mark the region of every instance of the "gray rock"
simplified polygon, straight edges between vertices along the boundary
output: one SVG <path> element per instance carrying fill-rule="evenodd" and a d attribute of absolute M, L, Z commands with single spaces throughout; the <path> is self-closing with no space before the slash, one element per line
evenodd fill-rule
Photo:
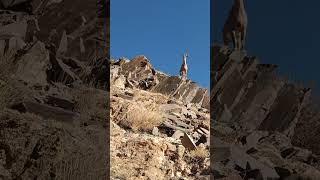
<path fill-rule="evenodd" d="M 157 127 L 154 127 L 152 131 L 152 133 L 154 136 L 158 136 L 159 135 L 159 131 Z"/>
<path fill-rule="evenodd" d="M 38 42 L 18 61 L 18 68 L 16 74 L 17 78 L 24 81 L 33 84 L 47 85 L 47 76 L 46 72 L 49 68 L 50 66 L 49 57 L 49 53 L 45 47 L 44 43 Z"/>

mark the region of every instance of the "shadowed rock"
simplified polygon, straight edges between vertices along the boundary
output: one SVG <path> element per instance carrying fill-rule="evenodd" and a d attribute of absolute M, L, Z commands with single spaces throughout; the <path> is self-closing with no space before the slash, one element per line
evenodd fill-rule
<path fill-rule="evenodd" d="M 12 106 L 11 108 L 16 110 L 22 113 L 26 113 L 26 112 L 35 114 L 40 116 L 46 119 L 54 119 L 60 121 L 71 123 L 72 123 L 75 117 L 77 117 L 77 114 L 71 111 L 69 111 L 59 108 L 38 103 L 30 102 L 23 102 Z"/>
<path fill-rule="evenodd" d="M 186 133 L 184 133 L 184 135 L 181 141 L 182 145 L 187 149 L 191 150 L 195 150 L 197 148 L 191 137 Z"/>
<path fill-rule="evenodd" d="M 44 44 L 40 42 L 35 43 L 32 47 L 18 62 L 18 68 L 16 74 L 17 74 L 17 78 L 22 80 L 28 83 L 35 84 L 46 85 L 47 83 L 47 76 L 46 72 L 49 68 L 50 66 L 49 57 L 49 53 Z"/>

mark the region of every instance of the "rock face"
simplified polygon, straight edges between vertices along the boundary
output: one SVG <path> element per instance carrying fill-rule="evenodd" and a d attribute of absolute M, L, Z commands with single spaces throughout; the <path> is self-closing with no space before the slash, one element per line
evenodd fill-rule
<path fill-rule="evenodd" d="M 211 95 L 211 132 L 212 136 L 210 144 L 211 146 L 211 166 L 214 178 L 231 178 L 235 173 L 245 179 L 288 179 L 300 176 L 301 177 L 315 179 L 320 170 L 317 155 L 308 150 L 297 147 L 298 143 L 293 144 L 296 140 L 297 136 L 297 132 L 301 134 L 302 130 L 307 126 L 301 126 L 304 113 L 310 98 L 311 90 L 295 84 L 291 83 L 280 77 L 275 73 L 276 65 L 264 64 L 260 64 L 257 57 L 245 55 L 235 56 L 233 51 L 228 48 L 217 45 L 211 46 L 211 77 L 213 77 Z M 309 160 L 304 159 L 308 156 Z"/>
<path fill-rule="evenodd" d="M 82 1 L 40 0 L 0 0 L 0 138 L 0 179 L 11 180 L 20 179 L 107 179 L 110 175 L 106 169 L 109 165 L 108 152 L 109 134 L 109 76 L 109 53 L 108 20 L 109 1 Z"/>
<path fill-rule="evenodd" d="M 208 90 L 200 87 L 195 83 L 190 80 L 185 81 L 177 76 L 169 76 L 163 73 L 156 71 L 152 66 L 148 59 L 144 56 L 138 56 L 130 60 L 125 60 L 122 58 L 116 62 L 112 62 L 111 69 L 111 82 L 117 81 L 118 77 L 121 75 L 126 78 L 126 85 L 131 86 L 150 91 L 156 93 L 160 93 L 165 95 L 176 99 L 185 103 L 192 103 L 204 108 L 209 109 L 209 100 Z"/>

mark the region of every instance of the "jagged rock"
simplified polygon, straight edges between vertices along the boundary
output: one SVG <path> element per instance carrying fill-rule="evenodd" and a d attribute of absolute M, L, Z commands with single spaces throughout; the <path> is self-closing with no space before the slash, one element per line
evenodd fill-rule
<path fill-rule="evenodd" d="M 56 53 L 59 54 L 63 54 L 67 52 L 68 48 L 68 41 L 66 31 L 64 30 L 62 35 L 58 49 Z"/>
<path fill-rule="evenodd" d="M 294 130 L 298 129 L 300 135 L 306 132 L 306 127 L 303 131 L 300 129 L 302 122 L 300 112 L 305 107 L 310 94 L 310 89 L 304 88 L 288 82 L 278 76 L 275 71 L 277 65 L 267 64 L 260 64 L 257 58 L 246 55 L 235 57 L 235 53 L 227 47 L 222 47 L 215 45 L 211 48 L 212 70 L 213 81 L 210 83 L 213 88 L 211 92 L 211 118 L 216 126 L 210 128 L 214 135 L 210 140 L 212 158 L 216 160 L 214 164 L 214 169 L 218 171 L 222 178 L 236 169 L 243 179 L 250 178 L 244 174 L 248 173 L 255 174 L 254 179 L 280 178 L 283 179 L 291 177 L 295 173 L 303 177 L 308 177 L 307 173 L 307 169 L 312 169 L 309 174 L 316 174 L 319 172 L 313 166 L 317 166 L 311 151 L 305 149 L 294 147 L 291 143 L 292 134 L 295 134 L 294 141 L 298 138 Z M 300 120 L 299 128 L 296 127 L 298 119 Z M 305 115 L 304 119 L 311 119 Z M 201 134 L 201 130 L 196 131 Z"/>
<path fill-rule="evenodd" d="M 79 78 L 71 69 L 71 67 L 70 67 L 63 62 L 63 60 L 57 57 L 51 57 L 50 60 L 51 64 L 51 68 L 47 71 L 48 79 L 49 81 L 56 82 L 62 82 L 66 84 L 68 84 L 72 83 L 77 80 L 79 80 Z"/>
<path fill-rule="evenodd" d="M 115 87 L 117 87 L 123 89 L 125 88 L 126 79 L 125 76 L 121 75 L 119 77 L 115 79 L 113 83 Z"/>
<path fill-rule="evenodd" d="M 182 128 L 172 124 L 171 122 L 165 121 L 161 124 L 164 126 L 168 128 L 174 129 L 175 130 L 179 130 L 185 132 L 190 132 L 193 130 L 189 129 Z"/>
<path fill-rule="evenodd" d="M 114 81 L 114 79 L 118 76 L 119 76 L 120 71 L 120 67 L 118 66 L 111 66 L 110 69 L 111 67 L 110 72 L 110 80 L 113 81 Z"/>
<path fill-rule="evenodd" d="M 105 75 L 110 73 L 110 69 L 108 59 L 104 58 L 100 58 L 96 60 L 92 67 L 91 72 L 86 78 L 86 82 L 89 83 L 93 83 L 93 84 L 95 87 L 104 89 L 107 90 L 110 84 L 110 77 L 109 77 Z"/>
<path fill-rule="evenodd" d="M 164 104 L 160 105 L 159 109 L 161 110 L 159 111 L 168 112 L 173 112 L 182 113 L 182 108 L 184 108 L 180 106 L 175 104 Z"/>
<path fill-rule="evenodd" d="M 44 43 L 38 42 L 34 45 L 33 45 L 31 49 L 24 55 L 22 57 L 18 62 L 18 68 L 16 74 L 17 78 L 29 83 L 34 84 L 46 85 L 47 83 L 47 76 L 46 72 L 49 68 L 50 66 L 49 57 L 49 53 L 45 47 Z"/>
<path fill-rule="evenodd" d="M 21 102 L 23 103 L 16 104 L 12 106 L 12 109 L 18 110 L 19 112 L 24 113 L 28 112 L 29 113 L 33 113 L 43 117 L 43 118 L 48 119 L 53 119 L 64 122 L 68 123 L 72 123 L 74 118 L 77 117 L 77 114 L 76 114 L 71 111 L 63 110 L 63 109 L 38 103 L 30 102 Z"/>
<path fill-rule="evenodd" d="M 177 121 L 173 121 L 178 125 L 176 126 L 179 126 L 186 129 L 193 129 L 193 126 L 187 124 L 182 121 L 178 120 L 175 120 Z"/>
<path fill-rule="evenodd" d="M 115 94 L 114 96 L 123 98 L 124 99 L 129 100 L 133 100 L 133 95 L 121 94 Z M 121 88 L 121 87 L 120 86 L 120 88 Z"/>
<path fill-rule="evenodd" d="M 175 152 L 177 148 L 176 147 L 176 146 L 170 143 L 167 143 L 167 151 L 166 149 L 167 153 L 170 153 Z"/>
<path fill-rule="evenodd" d="M 47 103 L 45 104 L 50 104 L 50 105 L 62 108 L 68 110 L 73 111 L 75 106 L 75 103 L 71 101 L 64 99 L 58 97 L 48 96 L 45 101 Z"/>
<path fill-rule="evenodd" d="M 181 141 L 182 145 L 187 149 L 192 150 L 198 149 L 197 148 L 194 142 L 193 143 L 193 139 L 186 133 L 184 133 L 184 135 Z"/>
<path fill-rule="evenodd" d="M 183 131 L 178 130 L 177 129 L 171 137 L 175 139 L 180 139 L 183 135 L 184 137 L 184 135 Z"/>
<path fill-rule="evenodd" d="M 159 84 L 155 86 L 152 90 L 154 92 L 163 93 L 161 94 L 170 95 L 175 93 L 180 86 L 182 81 L 179 77 L 175 76 L 170 76 L 172 77 L 168 77 L 161 81 L 160 82 Z"/>
<path fill-rule="evenodd" d="M 178 114 L 178 113 L 171 112 L 171 114 L 165 114 L 164 117 L 169 119 L 170 120 L 174 122 L 178 121 L 179 119 L 176 115 L 180 116 Z M 172 114 L 174 115 L 171 115 Z"/>
<path fill-rule="evenodd" d="M 257 148 L 257 145 L 260 139 L 268 135 L 268 132 L 259 131 L 255 131 L 253 132 L 249 135 L 246 138 L 245 136 L 246 143 L 244 144 L 246 148 L 246 150 L 248 150 L 252 148 Z"/>
<path fill-rule="evenodd" d="M 299 117 L 301 108 L 303 107 L 303 100 L 305 99 L 307 92 L 292 85 L 287 84 L 283 87 L 279 93 L 277 98 L 270 111 L 266 119 L 260 124 L 259 129 L 264 130 L 284 132 L 287 131 L 291 131 L 294 129 L 296 122 Z M 287 134 L 292 134 L 292 132 L 287 132 Z M 288 112 L 292 112 L 289 115 Z M 278 121 L 280 117 L 281 121 Z"/>

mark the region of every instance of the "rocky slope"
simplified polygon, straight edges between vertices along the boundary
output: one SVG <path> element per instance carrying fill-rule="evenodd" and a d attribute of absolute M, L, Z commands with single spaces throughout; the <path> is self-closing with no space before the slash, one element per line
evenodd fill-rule
<path fill-rule="evenodd" d="M 108 24 L 105 10 L 109 5 L 109 1 L 72 1 L 68 0 L 60 1 L 48 0 L 0 0 L 0 137 L 0 179 L 12 180 L 43 179 L 106 179 L 109 175 L 107 169 L 109 161 L 108 156 L 108 123 L 109 95 L 108 91 L 109 79 L 104 76 L 109 72 L 107 45 L 107 28 Z"/>
<path fill-rule="evenodd" d="M 309 104 L 311 89 L 290 83 L 283 78 L 278 77 L 275 71 L 277 65 L 265 64 L 260 64 L 257 58 L 253 56 L 243 55 L 237 53 L 228 48 L 217 45 L 211 46 L 211 69 L 213 80 L 211 84 L 213 88 L 211 92 L 211 132 L 212 136 L 211 141 L 211 168 L 215 179 L 255 179 L 259 180 L 274 179 L 319 179 L 320 175 L 319 168 L 319 150 L 313 147 L 318 147 L 318 143 L 308 146 L 304 140 L 309 140 L 311 143 L 317 132 L 311 128 L 316 120 L 309 119 L 312 115 Z"/>
<path fill-rule="evenodd" d="M 206 89 L 201 88 L 195 83 L 190 80 L 184 81 L 176 76 L 169 76 L 154 69 L 148 59 L 144 56 L 138 56 L 130 60 L 121 57 L 118 61 L 111 61 L 111 89 L 110 93 L 111 99 L 111 144 L 111 179 L 208 179 L 209 171 L 209 107 L 209 97 Z"/>

